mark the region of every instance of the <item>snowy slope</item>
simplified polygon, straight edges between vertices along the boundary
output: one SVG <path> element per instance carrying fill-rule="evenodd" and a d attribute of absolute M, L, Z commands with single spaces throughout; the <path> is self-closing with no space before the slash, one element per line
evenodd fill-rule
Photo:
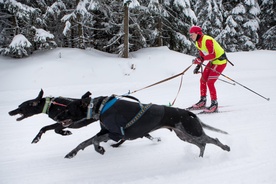
<path fill-rule="evenodd" d="M 179 73 L 189 66 L 193 57 L 168 50 L 166 47 L 144 49 L 130 54 L 130 59 L 119 58 L 115 55 L 103 53 L 95 50 L 57 49 L 32 55 L 31 57 L 20 60 L 0 57 L 0 121 L 1 125 L 0 142 L 0 184 L 31 184 L 35 183 L 46 184 L 60 183 L 73 184 L 79 183 L 100 184 L 123 184 L 165 184 L 169 183 L 218 184 L 238 184 L 247 183 L 254 184 L 267 183 L 271 184 L 276 183 L 276 160 L 275 156 L 276 148 L 275 140 L 276 98 L 276 51 L 261 51 L 232 53 L 228 54 L 229 58 L 236 66 L 227 66 L 224 74 L 264 96 L 272 100 L 268 101 L 239 85 L 234 86 L 221 81 L 216 83 L 222 113 L 210 115 L 200 115 L 202 121 L 213 126 L 228 131 L 229 135 L 220 134 L 206 130 L 207 135 L 218 138 L 223 142 L 231 147 L 231 152 L 226 152 L 213 145 L 207 145 L 204 157 L 199 159 L 199 149 L 195 146 L 179 140 L 174 133 L 164 129 L 151 133 L 156 137 L 161 137 L 162 141 L 158 144 L 145 139 L 139 139 L 127 142 L 119 148 L 111 148 L 112 141 L 102 144 L 106 150 L 105 156 L 97 154 L 91 146 L 81 152 L 73 159 L 63 159 L 65 155 L 81 142 L 91 137 L 99 131 L 99 124 L 95 123 L 84 128 L 71 130 L 73 134 L 69 136 L 61 136 L 52 132 L 47 132 L 37 144 L 30 143 L 41 127 L 55 123 L 44 114 L 31 117 L 20 122 L 16 122 L 16 117 L 9 116 L 8 112 L 14 109 L 24 101 L 35 98 L 42 87 L 46 96 L 61 96 L 78 98 L 88 90 L 95 96 L 118 94 L 118 95 L 137 90 L 161 80 Z M 168 104 L 175 98 L 180 82 L 180 77 L 133 94 L 144 103 Z M 185 108 L 199 100 L 199 75 L 193 75 L 192 68 L 183 75 L 182 89 L 175 104 L 176 107 Z M 136 70 L 131 69 L 132 64 Z"/>

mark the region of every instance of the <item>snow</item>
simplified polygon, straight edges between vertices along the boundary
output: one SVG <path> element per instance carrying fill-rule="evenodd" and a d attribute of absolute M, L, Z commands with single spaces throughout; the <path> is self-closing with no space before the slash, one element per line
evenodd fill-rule
<path fill-rule="evenodd" d="M 240 14 L 244 14 L 246 11 L 245 7 L 241 4 L 241 3 L 237 5 L 232 11 L 233 14 L 238 14 L 236 15 Z"/>
<path fill-rule="evenodd" d="M 25 47 L 31 47 L 32 45 L 24 35 L 20 34 L 19 34 L 15 36 L 14 37 L 12 41 L 9 46 L 10 48 Z"/>
<path fill-rule="evenodd" d="M 44 30 L 45 29 L 38 29 L 33 26 L 32 28 L 35 29 L 36 33 L 35 34 L 34 41 L 40 41 L 44 42 L 48 39 L 47 38 L 53 39 L 54 37 L 54 35 L 49 32 Z"/>
<path fill-rule="evenodd" d="M 54 183 L 65 184 L 87 183 L 92 184 L 165 184 L 172 183 L 177 184 L 184 183 L 203 184 L 207 183 L 218 184 L 241 184 L 245 183 L 256 184 L 276 184 L 276 160 L 275 156 L 276 148 L 275 120 L 276 94 L 276 64 L 275 60 L 276 52 L 263 50 L 248 52 L 229 53 L 228 57 L 236 66 L 228 65 L 224 72 L 225 75 L 245 86 L 228 84 L 219 80 L 216 84 L 222 113 L 207 115 L 198 115 L 203 122 L 228 132 L 229 136 L 206 130 L 207 135 L 219 138 L 221 142 L 230 146 L 232 151 L 226 152 L 213 145 L 207 145 L 204 157 L 199 159 L 199 149 L 194 145 L 179 140 L 175 134 L 165 129 L 155 131 L 151 134 L 156 137 L 161 137 L 162 141 L 158 143 L 151 142 L 145 138 L 127 142 L 118 148 L 111 148 L 112 140 L 102 144 L 106 150 L 105 156 L 95 152 L 92 146 L 80 151 L 74 159 L 64 159 L 63 157 L 80 143 L 96 134 L 99 130 L 98 122 L 80 129 L 70 129 L 73 134 L 69 136 L 60 136 L 53 131 L 47 132 L 37 144 L 30 144 L 41 127 L 55 123 L 44 114 L 37 115 L 19 122 L 13 117 L 9 116 L 8 112 L 14 109 L 24 101 L 35 98 L 43 87 L 44 96 L 59 96 L 79 98 L 88 90 L 92 92 L 94 97 L 115 94 L 119 95 L 134 91 L 179 73 L 189 66 L 193 57 L 172 51 L 164 47 L 143 49 L 130 54 L 131 58 L 127 59 L 120 58 L 116 55 L 100 52 L 93 49 L 82 50 L 66 48 L 62 48 L 41 52 L 37 52 L 27 58 L 15 59 L 0 56 L 0 120 L 1 124 L 0 145 L 1 149 L 0 156 L 0 183 L 7 184 L 31 184 L 35 183 L 46 184 Z M 153 103 L 166 105 L 175 98 L 180 84 L 180 77 L 132 94 L 144 103 Z M 199 81 L 200 75 L 193 75 L 193 67 L 183 75 L 182 88 L 174 106 L 181 108 L 188 107 L 199 100 Z M 245 88 L 247 87 L 265 97 L 263 98 Z M 225 76 L 220 78 L 229 81 Z M 131 66 L 135 66 L 135 70 L 131 70 Z M 270 101 L 263 99 L 270 97 Z"/>
<path fill-rule="evenodd" d="M 250 28 L 250 30 L 254 31 L 258 31 L 259 27 L 259 22 L 255 19 L 250 19 L 252 20 L 248 20 L 245 24 L 244 22 L 244 27 Z"/>

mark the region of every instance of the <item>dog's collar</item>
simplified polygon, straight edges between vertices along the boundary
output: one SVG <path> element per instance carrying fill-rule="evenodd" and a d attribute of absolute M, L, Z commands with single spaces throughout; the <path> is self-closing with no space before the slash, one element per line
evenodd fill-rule
<path fill-rule="evenodd" d="M 93 115 L 93 105 L 94 107 L 93 100 L 95 99 L 91 98 L 90 102 L 87 109 L 87 119 L 91 119 Z"/>
<path fill-rule="evenodd" d="M 46 97 L 45 100 L 45 102 L 42 112 L 43 113 L 47 114 L 48 111 L 51 103 L 51 98 L 50 97 Z"/>

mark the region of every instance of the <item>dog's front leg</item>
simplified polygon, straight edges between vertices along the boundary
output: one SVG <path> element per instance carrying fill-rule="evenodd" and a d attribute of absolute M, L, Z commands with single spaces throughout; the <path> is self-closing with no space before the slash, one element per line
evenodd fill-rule
<path fill-rule="evenodd" d="M 39 142 L 41 138 L 44 133 L 50 130 L 56 129 L 59 125 L 59 123 L 54 123 L 56 124 L 49 125 L 42 128 L 41 129 L 39 132 L 35 137 L 32 142 L 32 144 L 37 143 Z"/>
<path fill-rule="evenodd" d="M 72 158 L 79 152 L 77 151 L 83 150 L 88 146 L 92 144 L 93 144 L 93 139 L 95 136 L 85 141 L 80 144 L 74 149 L 65 156 L 65 158 Z"/>
<path fill-rule="evenodd" d="M 100 142 L 105 142 L 109 140 L 110 139 L 108 135 L 109 134 L 105 134 L 103 135 L 97 136 L 97 135 L 93 137 L 93 141 L 92 139 L 94 145 L 95 151 L 96 151 L 101 154 L 103 155 L 105 153 L 105 149 L 101 146 L 100 147 Z"/>
<path fill-rule="evenodd" d="M 72 158 L 79 152 L 77 151 L 83 150 L 87 147 L 91 145 L 92 144 L 94 144 L 94 147 L 97 152 L 101 154 L 104 154 L 105 151 L 104 148 L 99 145 L 99 143 L 105 141 L 109 140 L 108 134 L 104 134 L 104 135 L 97 136 L 97 135 L 85 141 L 80 144 L 74 149 L 65 156 L 65 158 Z"/>

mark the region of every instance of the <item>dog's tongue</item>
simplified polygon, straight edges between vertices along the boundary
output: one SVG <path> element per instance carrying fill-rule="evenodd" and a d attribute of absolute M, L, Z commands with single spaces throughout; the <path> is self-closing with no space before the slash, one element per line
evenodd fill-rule
<path fill-rule="evenodd" d="M 15 120 L 20 121 L 26 117 L 22 114 L 21 117 L 20 117 Z"/>

